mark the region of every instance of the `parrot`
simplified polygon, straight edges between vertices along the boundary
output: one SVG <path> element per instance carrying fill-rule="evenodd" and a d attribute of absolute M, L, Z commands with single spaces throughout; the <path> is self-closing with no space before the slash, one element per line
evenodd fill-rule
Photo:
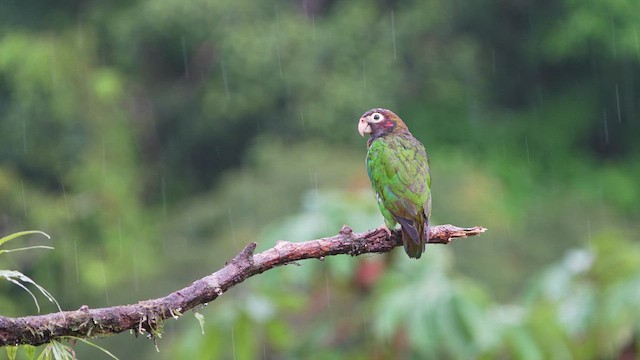
<path fill-rule="evenodd" d="M 361 136 L 370 135 L 367 142 L 366 169 L 381 213 L 385 223 L 382 227 L 388 233 L 399 223 L 401 228 L 404 250 L 410 258 L 420 259 L 430 235 L 429 223 L 431 212 L 431 179 L 428 155 L 423 144 L 413 136 L 400 117 L 388 109 L 374 108 L 364 113 L 359 119 L 358 130 Z"/>

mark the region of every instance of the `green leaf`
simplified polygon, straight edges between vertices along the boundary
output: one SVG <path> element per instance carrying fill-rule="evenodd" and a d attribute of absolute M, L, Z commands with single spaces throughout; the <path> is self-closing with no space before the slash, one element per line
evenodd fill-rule
<path fill-rule="evenodd" d="M 198 321 L 200 325 L 202 334 L 204 335 L 205 334 L 204 327 L 204 316 L 198 312 L 195 312 L 194 315 L 195 317 Z"/>
<path fill-rule="evenodd" d="M 54 303 L 60 312 L 62 312 L 61 308 L 59 304 L 51 294 L 43 287 L 38 284 L 27 276 L 18 271 L 10 270 L 0 270 L 0 276 L 20 287 L 29 293 L 33 299 L 36 305 L 38 312 L 40 312 L 39 304 L 35 296 L 23 283 L 29 283 L 35 286 L 50 302 Z"/>
<path fill-rule="evenodd" d="M 38 245 L 36 246 L 32 246 L 20 248 L 5 250 L 0 250 L 0 254 L 4 253 L 8 253 L 12 252 L 28 250 L 35 249 L 54 249 L 53 247 L 49 246 Z"/>
<path fill-rule="evenodd" d="M 18 347 L 16 346 L 7 346 L 6 349 L 7 355 L 9 360 L 15 360 L 16 358 L 17 351 Z"/>
<path fill-rule="evenodd" d="M 520 328 L 515 328 L 506 333 L 507 340 L 511 348 L 511 353 L 515 355 L 514 358 L 529 360 L 536 360 L 544 358 L 539 345 L 534 340 L 529 333 Z"/>
<path fill-rule="evenodd" d="M 112 358 L 112 359 L 119 360 L 119 358 L 114 355 L 110 352 L 104 348 L 100 346 L 95 344 L 92 342 L 82 338 L 76 337 L 63 337 L 67 339 L 72 339 L 75 341 L 79 341 L 84 343 L 97 349 L 98 349 L 108 356 Z M 69 346 L 61 345 L 64 346 L 72 351 L 72 350 Z"/>
<path fill-rule="evenodd" d="M 25 352 L 28 359 L 29 360 L 33 360 L 35 356 L 36 351 L 36 347 L 31 345 L 23 345 L 22 347 Z"/>
<path fill-rule="evenodd" d="M 41 231 L 34 230 L 30 230 L 28 231 L 23 231 L 19 232 L 0 238 L 0 245 L 12 240 L 21 236 L 32 234 L 41 234 L 45 236 L 49 239 L 51 238 L 49 235 Z"/>

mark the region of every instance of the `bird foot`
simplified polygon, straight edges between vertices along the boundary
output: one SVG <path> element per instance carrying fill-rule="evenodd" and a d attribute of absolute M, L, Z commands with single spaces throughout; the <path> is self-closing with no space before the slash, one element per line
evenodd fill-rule
<path fill-rule="evenodd" d="M 390 229 L 385 224 L 381 226 L 375 229 L 378 230 L 384 230 L 387 235 L 387 237 L 391 237 L 392 233 Z"/>

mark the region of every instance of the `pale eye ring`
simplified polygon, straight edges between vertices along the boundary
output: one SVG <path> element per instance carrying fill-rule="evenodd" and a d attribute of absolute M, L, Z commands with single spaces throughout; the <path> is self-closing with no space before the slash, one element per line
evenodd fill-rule
<path fill-rule="evenodd" d="M 371 114 L 370 117 L 371 121 L 376 123 L 382 121 L 384 118 L 385 117 L 381 114 L 376 112 L 376 113 Z"/>

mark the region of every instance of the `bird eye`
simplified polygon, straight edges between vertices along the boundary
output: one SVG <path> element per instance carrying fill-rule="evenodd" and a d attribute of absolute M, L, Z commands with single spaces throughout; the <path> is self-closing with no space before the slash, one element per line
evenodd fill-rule
<path fill-rule="evenodd" d="M 379 113 L 373 113 L 370 118 L 375 122 L 379 122 L 383 120 L 383 115 Z"/>

